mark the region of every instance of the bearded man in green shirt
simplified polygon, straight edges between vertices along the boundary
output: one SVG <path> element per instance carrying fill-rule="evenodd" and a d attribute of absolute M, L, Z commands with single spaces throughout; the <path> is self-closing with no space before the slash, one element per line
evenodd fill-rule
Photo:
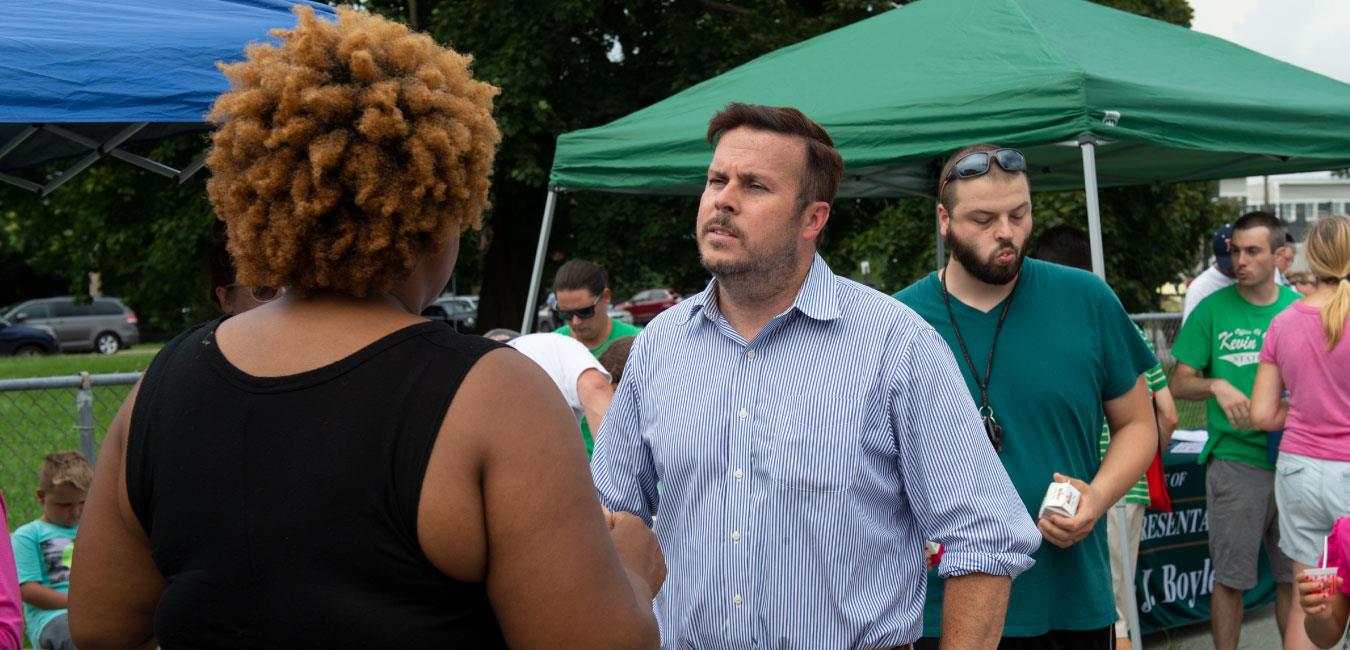
<path fill-rule="evenodd" d="M 1300 297 L 1296 292 L 1275 282 L 1276 250 L 1285 245 L 1285 228 L 1278 218 L 1266 212 L 1250 212 L 1233 224 L 1231 254 L 1238 283 L 1216 291 L 1201 301 L 1186 320 L 1171 350 L 1178 362 L 1171 383 L 1176 398 L 1207 402 L 1209 437 L 1198 459 L 1207 464 L 1206 481 L 1210 551 L 1214 568 L 1214 586 L 1211 602 L 1211 630 L 1216 650 L 1236 650 L 1243 616 L 1243 593 L 1256 585 L 1258 556 L 1263 539 L 1277 586 L 1277 622 L 1283 637 L 1290 608 L 1299 606 L 1292 600 L 1292 565 L 1278 546 L 1279 535 L 1274 489 L 1274 466 L 1267 456 L 1268 432 L 1256 430 L 1250 420 L 1250 397 L 1264 335 L 1272 318 Z"/>
<path fill-rule="evenodd" d="M 944 267 L 894 295 L 936 330 L 953 350 L 991 441 L 1023 504 L 1034 518 L 1051 481 L 1069 482 L 1083 494 L 1073 517 L 1048 513 L 1037 522 L 1045 541 L 1032 557 L 1036 564 L 1013 581 L 999 649 L 1008 650 L 1059 648 L 1102 650 L 1113 647 L 1115 612 L 1105 529 L 1098 521 L 1146 470 L 1157 446 L 1157 431 L 1142 374 L 1157 363 L 1109 287 L 1091 273 L 1024 257 L 1033 224 L 1027 161 L 1019 151 L 979 144 L 952 155 L 940 176 L 938 215 L 940 229 L 952 253 Z M 943 582 L 930 573 L 920 650 L 939 647 L 938 634 L 943 633 Z M 1104 414 L 1113 433 L 1104 461 L 1100 455 L 1098 436 Z"/>

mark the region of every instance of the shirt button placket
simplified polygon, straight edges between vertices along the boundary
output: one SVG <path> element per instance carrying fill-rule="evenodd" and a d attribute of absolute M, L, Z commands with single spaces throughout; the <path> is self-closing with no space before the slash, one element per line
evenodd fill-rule
<path fill-rule="evenodd" d="M 734 414 L 728 460 L 730 472 L 727 483 L 728 503 L 726 527 L 723 531 L 727 545 L 729 574 L 727 584 L 733 611 L 729 615 L 731 639 L 748 643 L 753 639 L 753 612 L 742 606 L 751 584 L 750 577 L 753 572 L 753 559 L 746 532 L 749 520 L 749 509 L 752 498 L 752 482 L 747 480 L 752 464 L 756 422 L 756 405 L 752 400 L 759 392 L 758 386 L 760 362 L 755 361 L 759 352 L 747 346 L 741 353 L 734 381 L 734 395 L 731 403 Z"/>

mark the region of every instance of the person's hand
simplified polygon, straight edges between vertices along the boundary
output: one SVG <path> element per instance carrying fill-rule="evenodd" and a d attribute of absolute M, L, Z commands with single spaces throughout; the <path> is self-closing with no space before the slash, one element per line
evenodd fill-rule
<path fill-rule="evenodd" d="M 1330 600 L 1319 582 L 1301 571 L 1296 578 L 1296 582 L 1299 593 L 1299 603 L 1306 615 L 1313 619 L 1327 618 L 1331 617 Z M 1343 581 L 1339 576 L 1333 576 L 1332 595 L 1338 591 Z"/>
<path fill-rule="evenodd" d="M 1248 430 L 1253 429 L 1250 418 L 1250 399 L 1226 380 L 1216 379 L 1212 384 L 1211 389 L 1219 406 L 1220 406 L 1231 426 L 1240 430 Z"/>
<path fill-rule="evenodd" d="M 1068 517 L 1055 513 L 1048 513 L 1038 520 L 1038 528 L 1046 540 L 1060 548 L 1068 548 L 1087 536 L 1105 511 L 1105 506 L 1097 502 L 1101 499 L 1093 490 L 1091 486 L 1078 479 L 1055 473 L 1052 478 L 1056 482 L 1068 482 L 1080 492 L 1080 501 L 1074 516 Z"/>
<path fill-rule="evenodd" d="M 658 541 L 655 535 L 640 518 L 625 512 L 613 512 L 606 510 L 606 518 L 614 544 L 624 567 L 644 580 L 649 587 L 653 597 L 660 589 L 666 576 L 666 568 L 663 555 Z"/>

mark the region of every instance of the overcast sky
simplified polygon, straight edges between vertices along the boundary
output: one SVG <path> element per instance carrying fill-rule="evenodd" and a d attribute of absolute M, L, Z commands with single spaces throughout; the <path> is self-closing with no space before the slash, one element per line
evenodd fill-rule
<path fill-rule="evenodd" d="M 1193 29 L 1225 39 L 1266 55 L 1297 65 L 1350 84 L 1350 0 L 1189 0 L 1194 10 Z"/>

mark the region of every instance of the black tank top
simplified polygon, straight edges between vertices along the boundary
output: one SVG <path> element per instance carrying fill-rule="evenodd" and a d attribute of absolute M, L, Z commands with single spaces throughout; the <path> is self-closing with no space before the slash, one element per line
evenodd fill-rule
<path fill-rule="evenodd" d="M 132 414 L 125 472 L 130 505 L 149 536 L 153 560 L 167 583 L 156 608 L 154 626 L 158 642 L 165 648 L 505 647 L 483 584 L 454 581 L 435 568 L 421 551 L 416 526 L 420 493 L 432 446 L 453 397 L 470 368 L 498 343 L 456 333 L 443 323 L 418 324 L 392 333 L 335 364 L 291 376 L 268 378 L 250 376 L 228 363 L 213 340 L 218 321 L 185 332 L 164 348 L 147 370 Z"/>

